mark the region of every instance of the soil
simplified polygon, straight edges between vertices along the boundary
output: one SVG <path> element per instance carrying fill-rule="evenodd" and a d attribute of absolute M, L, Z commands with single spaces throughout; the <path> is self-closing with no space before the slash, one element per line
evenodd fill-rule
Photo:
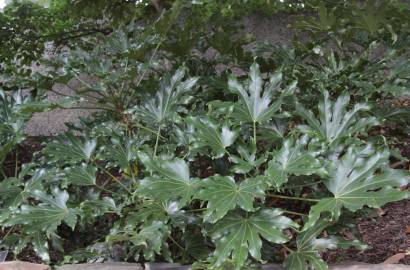
<path fill-rule="evenodd" d="M 350 262 L 352 261 L 368 263 L 380 263 L 392 256 L 399 253 L 404 253 L 410 251 L 410 232 L 407 230 L 410 225 L 410 200 L 402 200 L 404 201 L 386 204 L 376 217 L 362 217 L 357 219 L 357 229 L 360 234 L 362 242 L 368 245 L 368 249 L 364 251 L 360 251 L 352 249 L 331 251 L 326 254 L 326 258 L 329 263 Z M 410 256 L 406 256 L 399 263 L 410 265 Z"/>

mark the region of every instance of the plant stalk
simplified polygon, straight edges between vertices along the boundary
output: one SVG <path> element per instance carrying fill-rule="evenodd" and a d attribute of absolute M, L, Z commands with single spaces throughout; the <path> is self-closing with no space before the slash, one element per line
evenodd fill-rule
<path fill-rule="evenodd" d="M 161 126 L 159 126 L 156 134 L 156 140 L 154 149 L 154 153 L 153 156 L 155 157 L 157 152 L 158 144 L 161 130 Z"/>
<path fill-rule="evenodd" d="M 253 137 L 255 145 L 256 145 L 257 140 L 256 135 L 256 123 L 254 120 L 253 125 Z"/>
<path fill-rule="evenodd" d="M 306 216 L 306 214 L 301 213 L 287 210 L 283 210 L 282 209 L 283 213 L 287 213 L 288 214 L 302 216 Z"/>
<path fill-rule="evenodd" d="M 96 166 L 106 173 L 108 175 L 124 189 L 130 194 L 132 194 L 132 192 L 119 180 L 107 170 L 101 166 L 100 166 L 95 162 L 94 162 Z"/>
<path fill-rule="evenodd" d="M 294 197 L 281 195 L 273 194 L 267 194 L 268 197 L 277 198 L 293 200 L 305 201 L 312 202 L 318 202 L 321 200 L 315 199 L 304 198 L 298 197 Z"/>

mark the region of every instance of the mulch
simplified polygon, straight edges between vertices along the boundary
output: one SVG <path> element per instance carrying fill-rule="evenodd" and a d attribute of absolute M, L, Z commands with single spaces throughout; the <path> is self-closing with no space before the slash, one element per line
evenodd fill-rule
<path fill-rule="evenodd" d="M 363 243 L 370 247 L 362 252 L 354 249 L 332 251 L 327 253 L 326 258 L 329 263 L 335 263 L 353 261 L 367 263 L 380 263 L 392 256 L 399 253 L 404 253 L 410 251 L 410 233 L 408 229 L 410 225 L 410 200 L 405 200 L 397 202 L 386 204 L 378 214 L 380 215 L 357 218 L 357 229 L 360 234 L 360 237 Z M 399 263 L 410 265 L 410 256 L 406 256 Z"/>

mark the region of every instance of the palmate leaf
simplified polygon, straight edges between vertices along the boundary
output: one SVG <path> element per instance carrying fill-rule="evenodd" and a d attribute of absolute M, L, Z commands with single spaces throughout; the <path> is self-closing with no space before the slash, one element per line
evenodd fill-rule
<path fill-rule="evenodd" d="M 243 174 L 247 173 L 257 168 L 264 163 L 267 159 L 267 154 L 260 156 L 262 157 L 256 158 L 256 145 L 254 144 L 250 144 L 251 149 L 248 149 L 240 144 L 237 148 L 237 150 L 241 157 L 236 156 L 231 154 L 229 158 L 232 162 L 236 164 L 231 169 L 234 173 Z"/>
<path fill-rule="evenodd" d="M 282 73 L 276 73 L 271 76 L 269 84 L 265 87 L 263 85 L 264 83 L 257 63 L 255 63 L 250 67 L 249 79 L 245 84 L 241 84 L 235 77 L 230 77 L 228 84 L 230 91 L 238 95 L 240 100 L 234 105 L 233 115 L 241 121 L 252 123 L 262 123 L 270 120 L 276 111 L 277 112 L 280 108 L 283 101 L 283 97 L 292 93 L 296 87 L 296 81 L 291 84 L 283 91 L 279 92 L 282 79 Z M 274 102 L 273 97 L 276 91 L 281 94 Z"/>
<path fill-rule="evenodd" d="M 82 212 L 82 216 L 89 216 L 96 217 L 101 216 L 108 212 L 112 213 L 116 213 L 117 215 L 121 216 L 121 212 L 122 208 L 121 206 L 117 205 L 113 199 L 109 197 L 104 197 L 101 199 L 97 198 L 93 198 L 82 202 L 81 201 L 80 208 Z"/>
<path fill-rule="evenodd" d="M 228 125 L 219 125 L 213 120 L 209 118 L 204 118 L 190 117 L 186 119 L 188 123 L 194 126 L 195 130 L 193 133 L 194 141 L 194 148 L 210 147 L 215 158 L 219 158 L 223 156 L 226 152 L 226 148 L 232 145 L 237 137 L 239 133 L 237 130 L 231 130 Z"/>
<path fill-rule="evenodd" d="M 185 70 L 181 68 L 177 70 L 173 76 L 169 79 L 165 79 L 161 81 L 161 89 L 156 94 L 156 96 L 146 100 L 144 104 L 136 106 L 131 110 L 139 120 L 151 125 L 153 124 L 160 125 L 166 121 L 174 118 L 178 110 L 178 106 L 184 104 L 189 98 L 188 92 L 191 90 L 198 80 L 196 77 L 187 79 L 186 81 L 181 81 L 185 75 Z"/>
<path fill-rule="evenodd" d="M 318 248 L 317 242 L 317 238 L 330 223 L 326 220 L 322 220 L 314 226 L 303 232 L 297 236 L 296 240 L 297 250 L 291 253 L 286 259 L 284 263 L 286 269 L 293 270 L 306 270 L 310 269 L 321 270 L 327 270 L 328 268 L 327 264 L 322 260 L 319 253 L 319 249 L 324 249 L 327 247 L 322 245 Z M 337 247 L 332 244 L 332 248 Z"/>
<path fill-rule="evenodd" d="M 14 214 L 7 223 L 8 225 L 25 224 L 25 233 L 33 233 L 41 231 L 45 232 L 49 235 L 55 231 L 59 225 L 63 222 L 73 229 L 75 227 L 77 220 L 77 215 L 78 211 L 74 209 L 68 208 L 66 204 L 70 195 L 65 191 L 61 191 L 56 188 L 52 192 L 53 196 L 46 194 L 39 190 L 33 191 L 33 196 L 41 202 L 36 206 L 28 205 L 22 205 L 20 211 Z"/>
<path fill-rule="evenodd" d="M 319 120 L 314 116 L 313 112 L 305 109 L 301 104 L 297 104 L 296 109 L 297 113 L 301 116 L 308 122 L 309 126 L 303 125 L 298 127 L 305 133 L 311 134 L 319 138 L 330 146 L 338 144 L 343 140 L 357 134 L 378 123 L 375 117 L 358 118 L 358 113 L 361 111 L 366 111 L 370 109 L 369 105 L 361 104 L 356 104 L 352 110 L 348 111 L 347 108 L 350 100 L 350 96 L 347 92 L 338 97 L 335 103 L 330 100 L 328 91 L 324 91 L 323 96 L 318 106 L 319 114 Z"/>
<path fill-rule="evenodd" d="M 247 179 L 238 184 L 235 181 L 233 177 L 216 175 L 200 182 L 199 189 L 195 194 L 195 198 L 205 201 L 207 201 L 207 209 L 204 213 L 204 220 L 209 222 L 214 223 L 224 217 L 228 211 L 234 209 L 238 206 L 246 211 L 255 211 L 253 205 L 255 198 L 262 198 L 264 195 L 264 190 L 262 187 L 263 184 L 257 179 Z"/>
<path fill-rule="evenodd" d="M 333 195 L 333 197 L 321 199 L 318 203 L 311 208 L 308 221 L 305 225 L 305 229 L 311 227 L 316 221 L 320 219 L 322 213 L 326 212 L 330 213 L 332 220 L 337 220 L 341 213 L 343 206 L 351 211 L 356 211 L 365 206 L 377 208 L 389 202 L 401 200 L 409 197 L 409 192 L 399 190 L 401 186 L 409 183 L 408 176 L 404 171 L 389 169 L 385 169 L 388 163 L 389 153 L 387 150 L 380 152 L 375 151 L 371 145 L 365 148 L 359 149 L 351 146 L 344 155 L 338 159 L 332 161 L 328 169 L 329 175 L 328 181 L 324 181 L 325 185 Z"/>
<path fill-rule="evenodd" d="M 266 175 L 268 178 L 271 185 L 275 186 L 276 189 L 280 189 L 283 184 L 287 182 L 290 175 L 309 175 L 320 172 L 322 165 L 316 157 L 316 153 L 305 149 L 308 143 L 308 138 L 305 136 L 297 140 L 288 139 L 283 142 L 282 148 L 274 152 L 272 159 L 269 163 L 266 171 Z"/>
<path fill-rule="evenodd" d="M 154 260 L 156 255 L 160 255 L 164 256 L 165 254 L 169 253 L 168 246 L 166 241 L 170 234 L 170 227 L 161 221 L 155 221 L 148 224 L 141 229 L 137 231 L 132 227 L 127 227 L 126 230 L 121 232 L 122 233 L 108 235 L 106 240 L 111 243 L 119 242 L 130 241 L 133 245 L 130 252 L 135 254 L 135 259 L 138 260 L 141 252 L 146 260 Z"/>
<path fill-rule="evenodd" d="M 71 163 L 75 163 L 81 161 L 89 161 L 97 145 L 96 140 L 92 139 L 88 140 L 83 138 L 77 137 L 74 134 L 68 133 L 64 135 L 60 135 L 57 139 L 52 142 L 48 143 L 46 148 L 42 152 L 52 159 L 58 161 L 65 161 Z"/>
<path fill-rule="evenodd" d="M 197 186 L 198 180 L 190 177 L 190 174 L 188 165 L 184 160 L 175 158 L 171 160 L 166 160 L 158 158 L 153 159 L 144 153 L 140 153 L 139 156 L 141 161 L 147 169 L 154 173 L 153 175 L 145 178 L 141 181 L 141 185 L 138 192 L 142 195 L 165 202 L 176 200 L 180 200 L 182 206 L 189 202 Z"/>
<path fill-rule="evenodd" d="M 126 137 L 122 138 L 111 138 L 109 146 L 108 144 L 101 147 L 102 153 L 102 158 L 108 161 L 108 166 L 119 167 L 120 171 L 123 171 L 129 174 L 133 171 L 133 173 L 138 171 L 135 162 L 137 158 L 138 145 L 135 140 Z"/>
<path fill-rule="evenodd" d="M 217 223 L 216 223 L 211 232 L 212 239 L 216 246 L 214 254 L 216 258 L 215 266 L 221 266 L 227 259 L 231 257 L 235 265 L 235 269 L 241 269 L 250 253 L 252 257 L 260 261 L 261 257 L 262 238 L 272 243 L 284 243 L 288 241 L 288 237 L 283 234 L 282 230 L 291 227 L 299 227 L 292 220 L 282 215 L 281 209 L 262 209 L 252 213 L 247 213 L 236 211 L 230 213 Z"/>
<path fill-rule="evenodd" d="M 0 207 L 0 221 L 5 222 L 12 216 L 15 211 L 22 203 L 27 197 L 33 196 L 35 190 L 42 188 L 42 182 L 45 178 L 46 174 L 46 169 L 38 169 L 33 172 L 30 172 L 30 166 L 25 166 L 23 165 L 18 177 L 18 178 L 13 177 L 3 180 L 0 184 L 0 201 L 1 199 Z M 31 173 L 31 177 L 27 179 L 27 178 Z"/>
<path fill-rule="evenodd" d="M 86 186 L 95 185 L 96 183 L 96 178 L 97 168 L 93 166 L 88 164 L 82 163 L 80 166 L 76 166 L 70 167 L 64 170 L 64 178 L 67 182 L 67 184 L 70 184 L 82 186 Z"/>
<path fill-rule="evenodd" d="M 325 228 L 331 224 L 328 220 L 322 219 L 307 230 L 299 234 L 296 238 L 296 245 L 297 249 L 290 254 L 286 259 L 284 263 L 286 269 L 297 270 L 308 270 L 306 269 L 324 270 L 328 269 L 327 264 L 322 260 L 319 252 L 329 249 L 344 248 L 354 247 L 359 249 L 363 249 L 367 246 L 361 244 L 358 240 L 349 241 L 331 236 L 326 238 L 317 238 L 323 232 Z"/>

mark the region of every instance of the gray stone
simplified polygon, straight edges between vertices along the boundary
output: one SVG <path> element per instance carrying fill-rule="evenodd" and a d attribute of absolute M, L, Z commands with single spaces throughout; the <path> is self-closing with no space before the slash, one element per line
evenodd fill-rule
<path fill-rule="evenodd" d="M 61 266 L 56 270 L 143 270 L 141 269 L 150 270 L 187 270 L 191 267 L 188 265 L 182 265 L 170 263 L 146 263 L 143 268 L 140 264 L 126 263 L 96 263 L 92 264 L 78 264 Z M 371 264 L 349 263 L 343 264 L 330 266 L 329 270 L 410 270 L 410 266 L 398 264 Z M 264 270 L 285 270 L 281 265 L 275 264 L 267 264 L 260 267 Z"/>
<path fill-rule="evenodd" d="M 9 262 L 4 262 L 0 263 L 0 270 L 50 270 L 49 266 L 44 265 L 40 264 L 36 264 L 19 261 L 7 261 Z"/>
<path fill-rule="evenodd" d="M 144 266 L 145 270 L 188 270 L 190 267 L 190 265 L 182 265 L 174 263 L 145 263 Z"/>
<path fill-rule="evenodd" d="M 93 263 L 89 264 L 78 264 L 66 265 L 59 267 L 57 267 L 57 270 L 141 270 L 145 269 L 139 264 L 135 263 Z"/>
<path fill-rule="evenodd" d="M 78 121 L 80 117 L 86 117 L 96 110 L 85 108 L 93 108 L 95 103 L 95 99 L 87 97 L 85 101 L 78 104 L 78 107 L 85 107 L 81 109 L 55 109 L 47 112 L 35 113 L 26 126 L 25 129 L 26 134 L 30 136 L 53 136 L 65 132 L 67 129 L 65 123 L 74 123 Z M 57 101 L 65 97 L 75 96 L 75 91 L 79 86 L 77 81 L 73 80 L 67 85 L 55 84 L 51 90 L 47 92 L 47 96 L 50 101 Z"/>
<path fill-rule="evenodd" d="M 330 270 L 410 270 L 410 265 L 392 264 L 342 264 L 338 265 L 335 265 L 331 267 L 330 266 Z"/>

